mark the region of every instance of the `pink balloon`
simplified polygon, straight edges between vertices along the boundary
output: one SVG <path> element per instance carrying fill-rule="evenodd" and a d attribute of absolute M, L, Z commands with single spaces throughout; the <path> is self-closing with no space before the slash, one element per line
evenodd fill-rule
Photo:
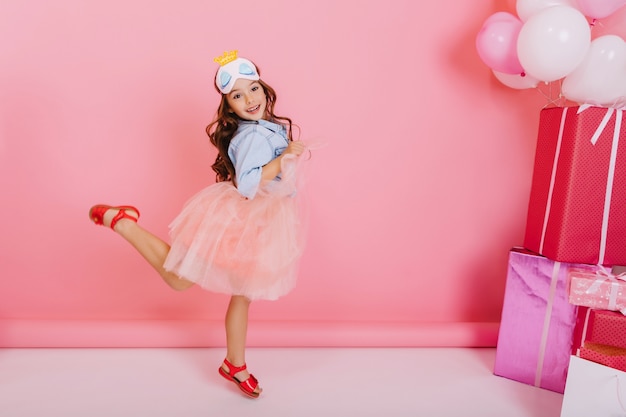
<path fill-rule="evenodd" d="M 484 21 L 483 26 L 483 27 L 488 25 L 491 23 L 501 21 L 515 21 L 519 19 L 514 15 L 510 13 L 501 11 L 495 13 L 491 15 Z"/>
<path fill-rule="evenodd" d="M 619 36 L 623 39 L 626 39 L 626 7 L 622 7 L 609 16 L 593 24 L 592 31 L 592 37 L 595 38 L 611 34 Z"/>
<path fill-rule="evenodd" d="M 609 16 L 622 7 L 626 4 L 626 0 L 577 0 L 579 8 L 583 14 L 589 17 L 597 19 L 601 19 Z"/>
<path fill-rule="evenodd" d="M 476 45 L 477 51 L 482 61 L 491 69 L 499 72 L 511 74 L 519 74 L 524 71 L 519 61 L 517 54 L 517 39 L 523 24 L 518 18 L 511 14 L 504 12 L 499 12 L 489 17 L 483 25 L 476 38 Z"/>

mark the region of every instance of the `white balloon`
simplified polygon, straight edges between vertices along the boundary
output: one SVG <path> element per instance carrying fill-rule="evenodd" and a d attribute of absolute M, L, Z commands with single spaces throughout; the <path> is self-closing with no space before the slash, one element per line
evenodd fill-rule
<path fill-rule="evenodd" d="M 520 19 L 525 22 L 530 17 L 540 11 L 546 8 L 554 6 L 568 6 L 573 8 L 577 8 L 576 0 L 517 0 L 516 4 L 516 8 L 517 14 Z"/>
<path fill-rule="evenodd" d="M 554 6 L 545 9 L 533 15 L 525 22 L 520 31 L 517 44 L 519 61 L 528 74 L 542 81 L 548 82 L 560 79 L 567 75 L 575 69 L 585 57 L 591 41 L 591 31 L 587 20 L 583 14 L 574 8 L 566 6 Z"/>
<path fill-rule="evenodd" d="M 565 97 L 575 102 L 605 106 L 612 106 L 626 98 L 626 42 L 616 35 L 605 35 L 593 40 L 585 57 L 580 65 L 562 81 L 562 92 Z"/>
<path fill-rule="evenodd" d="M 492 70 L 495 77 L 503 84 L 511 88 L 518 89 L 525 89 L 534 88 L 538 85 L 540 81 L 533 77 L 525 74 L 524 75 L 518 74 L 509 74 Z"/>

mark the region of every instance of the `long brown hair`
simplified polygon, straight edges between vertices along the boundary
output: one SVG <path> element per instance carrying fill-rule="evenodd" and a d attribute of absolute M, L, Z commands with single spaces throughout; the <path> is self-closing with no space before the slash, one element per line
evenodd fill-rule
<path fill-rule="evenodd" d="M 216 181 L 232 181 L 236 178 L 234 166 L 228 155 L 228 150 L 230 143 L 236 132 L 241 119 L 233 112 L 228 104 L 227 96 L 222 94 L 221 101 L 215 119 L 205 128 L 212 144 L 217 148 L 218 154 L 215 161 L 212 165 L 212 169 L 216 172 Z M 287 132 L 288 140 L 293 140 L 292 135 L 292 122 L 290 118 L 274 115 L 274 108 L 276 101 L 276 94 L 275 90 L 263 81 L 258 79 L 258 81 L 264 90 L 267 99 L 265 117 L 267 120 L 285 125 Z M 219 91 L 216 84 L 216 90 Z M 257 71 L 260 72 L 257 66 Z"/>

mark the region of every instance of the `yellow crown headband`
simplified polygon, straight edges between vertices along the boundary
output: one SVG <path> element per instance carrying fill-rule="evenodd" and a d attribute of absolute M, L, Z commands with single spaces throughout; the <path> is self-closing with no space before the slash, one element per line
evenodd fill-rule
<path fill-rule="evenodd" d="M 238 51 L 239 50 L 233 50 L 231 51 L 226 51 L 220 56 L 214 58 L 214 62 L 218 63 L 221 67 L 237 59 Z"/>
<path fill-rule="evenodd" d="M 224 52 L 221 56 L 214 58 L 214 61 L 220 65 L 220 67 L 217 72 L 215 81 L 218 88 L 222 94 L 228 94 L 232 89 L 235 83 L 238 79 L 259 80 L 259 74 L 254 64 L 250 61 L 244 58 L 239 58 L 237 50 Z"/>

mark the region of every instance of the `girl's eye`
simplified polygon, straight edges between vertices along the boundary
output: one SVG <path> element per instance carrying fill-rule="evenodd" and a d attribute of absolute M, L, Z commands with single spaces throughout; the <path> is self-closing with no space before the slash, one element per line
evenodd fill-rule
<path fill-rule="evenodd" d="M 252 89 L 252 91 L 257 91 L 259 88 L 259 86 L 253 86 Z"/>
<path fill-rule="evenodd" d="M 239 94 L 235 94 L 234 96 L 233 94 L 233 99 L 238 99 L 242 96 Z"/>

